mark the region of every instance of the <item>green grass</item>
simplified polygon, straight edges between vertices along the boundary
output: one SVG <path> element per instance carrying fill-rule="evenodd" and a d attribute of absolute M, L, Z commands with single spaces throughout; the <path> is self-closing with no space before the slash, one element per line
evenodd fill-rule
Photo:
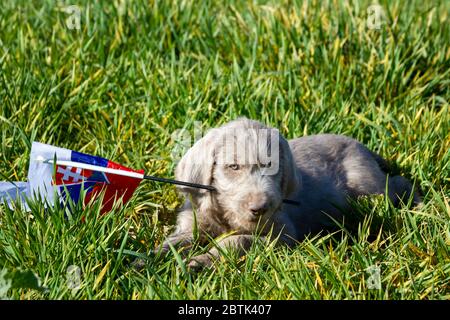
<path fill-rule="evenodd" d="M 278 127 L 286 138 L 325 132 L 351 135 L 388 159 L 402 175 L 415 178 L 424 191 L 424 206 L 419 209 L 394 208 L 382 199 L 362 199 L 357 206 L 365 217 L 357 234 L 319 237 L 305 241 L 292 250 L 257 244 L 243 260 L 228 256 L 213 269 L 194 274 L 186 272 L 183 262 L 172 255 L 163 259 L 150 259 L 148 268 L 138 273 L 129 266 L 137 253 L 144 254 L 161 242 L 172 224 L 181 201 L 172 185 L 143 182 L 130 202 L 124 207 L 99 218 L 97 202 L 85 209 L 78 207 L 71 219 L 65 219 L 62 208 L 45 211 L 42 205 L 34 204 L 31 214 L 0 206 L 0 270 L 31 270 L 37 274 L 46 290 L 10 289 L 6 296 L 16 299 L 403 299 L 450 299 L 450 88 L 450 5 L 448 1 L 380 1 L 387 17 L 379 30 L 367 29 L 368 1 L 182 1 L 175 5 L 170 1 L 70 1 L 81 8 L 81 30 L 68 30 L 62 1 L 2 0 L 0 4 L 0 127 L 1 131 L 0 172 L 3 179 L 26 180 L 31 142 L 35 140 L 108 158 L 134 168 L 144 168 L 150 174 L 171 178 L 173 170 L 171 133 L 180 128 L 194 129 L 194 121 L 200 121 L 205 130 L 243 115 Z M 81 269 L 81 288 L 75 292 L 66 286 L 67 267 L 74 264 Z M 375 265 L 381 268 L 381 290 L 369 289 L 369 268 Z M 376 241 L 368 241 L 369 234 L 376 235 Z"/>

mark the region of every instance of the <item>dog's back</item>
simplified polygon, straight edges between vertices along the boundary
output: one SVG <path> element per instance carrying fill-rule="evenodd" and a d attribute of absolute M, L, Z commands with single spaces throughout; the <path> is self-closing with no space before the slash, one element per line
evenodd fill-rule
<path fill-rule="evenodd" d="M 411 183 L 402 176 L 388 176 L 389 169 L 385 160 L 354 139 L 341 135 L 321 134 L 289 140 L 289 144 L 298 169 L 298 175 L 301 180 L 301 188 L 290 197 L 300 202 L 300 207 L 290 206 L 285 206 L 291 218 L 299 229 L 298 234 L 305 234 L 322 230 L 332 223 L 328 215 L 339 220 L 346 211 L 351 209 L 348 201 L 349 197 L 355 199 L 359 196 L 375 194 L 385 194 L 388 185 L 388 195 L 396 206 L 401 200 L 405 202 L 413 191 Z M 420 197 L 416 191 L 414 195 L 414 204 L 420 203 Z"/>

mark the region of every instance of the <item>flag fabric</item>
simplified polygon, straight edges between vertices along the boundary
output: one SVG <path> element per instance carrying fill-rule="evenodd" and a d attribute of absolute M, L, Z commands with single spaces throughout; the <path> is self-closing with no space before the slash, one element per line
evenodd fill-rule
<path fill-rule="evenodd" d="M 0 183 L 0 199 L 5 199 L 11 206 L 11 200 L 24 197 L 45 199 L 49 204 L 65 203 L 69 196 L 74 203 L 79 202 L 81 190 L 85 190 L 85 204 L 98 195 L 103 191 L 102 213 L 110 211 L 115 201 L 121 199 L 124 205 L 130 199 L 144 176 L 144 171 L 131 169 L 107 159 L 45 144 L 33 142 L 31 150 L 28 177 L 28 182 L 14 183 Z"/>
<path fill-rule="evenodd" d="M 26 202 L 26 198 L 29 198 L 29 186 L 27 182 L 0 182 L 0 202 L 1 204 L 4 200 L 9 207 L 13 208 L 12 203 L 19 203 L 25 210 L 29 210 L 28 206 Z"/>

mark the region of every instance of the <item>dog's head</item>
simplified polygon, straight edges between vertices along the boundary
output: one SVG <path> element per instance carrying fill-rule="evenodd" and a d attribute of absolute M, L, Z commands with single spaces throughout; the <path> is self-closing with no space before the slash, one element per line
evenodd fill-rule
<path fill-rule="evenodd" d="M 180 180 L 207 185 L 211 185 L 217 190 L 213 192 L 194 188 L 179 188 L 185 193 L 191 196 L 194 208 L 211 211 L 221 215 L 234 230 L 253 230 L 257 224 L 266 221 L 279 210 L 282 204 L 282 200 L 298 187 L 296 168 L 288 143 L 275 129 L 271 129 L 255 121 L 242 118 L 231 122 L 217 129 L 212 129 L 189 150 L 180 161 L 175 172 L 176 178 Z"/>

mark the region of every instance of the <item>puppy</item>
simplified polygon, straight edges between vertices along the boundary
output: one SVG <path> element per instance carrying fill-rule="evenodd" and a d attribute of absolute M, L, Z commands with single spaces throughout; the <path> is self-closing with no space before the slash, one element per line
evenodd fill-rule
<path fill-rule="evenodd" d="M 199 240 L 205 242 L 225 234 L 231 234 L 221 239 L 213 249 L 190 260 L 189 267 L 194 268 L 209 266 L 220 256 L 220 251 L 232 247 L 243 255 L 255 240 L 255 235 L 276 237 L 279 242 L 292 246 L 309 234 L 314 234 L 329 228 L 334 219 L 341 220 L 351 209 L 350 200 L 362 195 L 385 194 L 388 185 L 388 197 L 397 205 L 412 194 L 415 205 L 421 201 L 419 194 L 413 190 L 411 183 L 401 176 L 388 177 L 384 160 L 354 139 L 340 135 L 324 134 L 299 138 L 287 141 L 277 131 L 258 122 L 241 117 L 217 129 L 211 130 L 187 152 L 177 165 L 174 176 L 179 180 L 213 186 L 216 191 L 209 191 L 181 186 L 180 191 L 186 195 L 186 200 L 178 216 L 176 229 L 157 250 L 168 252 L 171 244 L 188 250 L 194 240 L 194 229 L 198 230 Z M 283 203 L 286 198 L 297 203 Z"/>

